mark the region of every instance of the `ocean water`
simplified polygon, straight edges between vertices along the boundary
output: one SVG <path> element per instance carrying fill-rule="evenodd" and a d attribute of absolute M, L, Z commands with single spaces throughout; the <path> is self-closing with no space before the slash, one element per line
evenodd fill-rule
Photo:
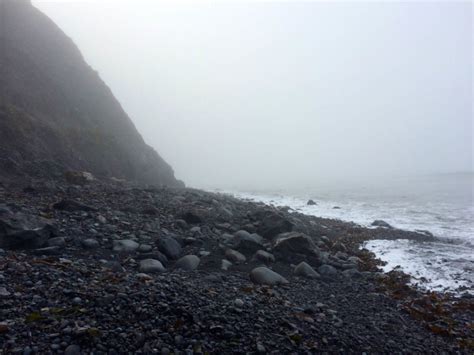
<path fill-rule="evenodd" d="M 387 262 L 384 272 L 399 268 L 412 276 L 412 283 L 421 288 L 442 291 L 474 293 L 474 207 L 473 202 L 474 174 L 470 173 L 446 174 L 393 179 L 363 184 L 311 187 L 273 191 L 224 191 L 237 197 L 279 206 L 288 206 L 299 212 L 320 217 L 351 221 L 367 227 L 376 219 L 382 219 L 396 228 L 413 231 L 418 230 L 425 230 L 430 232 L 437 238 L 437 242 L 419 242 L 404 240 L 387 241 L 377 240 L 367 242 L 363 247 L 374 252 L 379 258 Z M 307 206 L 308 199 L 312 199 L 318 204 L 314 206 Z"/>

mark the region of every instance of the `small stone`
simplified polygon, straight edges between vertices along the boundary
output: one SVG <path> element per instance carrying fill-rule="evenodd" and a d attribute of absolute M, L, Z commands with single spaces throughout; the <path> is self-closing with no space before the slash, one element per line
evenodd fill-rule
<path fill-rule="evenodd" d="M 86 249 L 95 249 L 99 247 L 99 243 L 96 239 L 92 238 L 88 238 L 81 241 L 81 245 Z"/>
<path fill-rule="evenodd" d="M 222 259 L 221 264 L 221 269 L 225 271 L 227 271 L 233 264 L 229 261 L 225 259 Z"/>
<path fill-rule="evenodd" d="M 240 308 L 244 306 L 244 301 L 241 299 L 235 299 L 234 304 L 235 306 Z"/>
<path fill-rule="evenodd" d="M 266 349 L 262 343 L 258 342 L 257 345 L 257 352 L 260 353 L 266 353 Z"/>
<path fill-rule="evenodd" d="M 4 287 L 0 287 L 0 297 L 8 297 L 12 294 Z"/>

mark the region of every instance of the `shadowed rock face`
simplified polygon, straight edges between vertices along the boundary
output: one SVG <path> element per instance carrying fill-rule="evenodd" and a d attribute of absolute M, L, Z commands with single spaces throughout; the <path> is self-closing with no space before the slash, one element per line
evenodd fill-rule
<path fill-rule="evenodd" d="M 130 119 L 105 83 L 101 80 L 97 72 L 87 65 L 77 47 L 51 20 L 25 0 L 1 0 L 0 8 L 0 174 L 7 176 L 24 175 L 47 175 L 61 174 L 66 170 L 79 170 L 90 171 L 95 175 L 121 178 L 150 184 L 174 186 L 183 186 L 182 182 L 176 180 L 172 169 L 151 147 L 146 144 Z"/>

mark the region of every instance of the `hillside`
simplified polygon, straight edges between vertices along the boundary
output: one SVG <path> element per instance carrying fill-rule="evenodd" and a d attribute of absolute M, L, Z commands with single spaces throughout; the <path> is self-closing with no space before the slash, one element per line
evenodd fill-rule
<path fill-rule="evenodd" d="M 52 21 L 27 1 L 0 1 L 0 174 L 4 176 L 32 175 L 48 176 L 62 173 L 67 170 L 82 170 L 89 171 L 98 176 L 120 178 L 155 185 L 182 186 L 181 182 L 176 180 L 172 168 L 143 139 L 111 91 L 98 75 L 84 60 L 78 48 Z"/>

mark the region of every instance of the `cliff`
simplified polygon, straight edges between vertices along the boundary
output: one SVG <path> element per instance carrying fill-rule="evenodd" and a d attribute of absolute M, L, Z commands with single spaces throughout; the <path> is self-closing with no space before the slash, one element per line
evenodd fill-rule
<path fill-rule="evenodd" d="M 182 182 L 176 180 L 172 169 L 158 154 L 154 149 L 147 145 L 111 91 L 98 75 L 84 60 L 78 48 L 50 19 L 25 0 L 0 0 L 0 175 L 46 175 L 59 174 L 67 170 L 82 170 L 89 171 L 98 176 L 120 178 L 155 185 L 182 186 Z"/>

